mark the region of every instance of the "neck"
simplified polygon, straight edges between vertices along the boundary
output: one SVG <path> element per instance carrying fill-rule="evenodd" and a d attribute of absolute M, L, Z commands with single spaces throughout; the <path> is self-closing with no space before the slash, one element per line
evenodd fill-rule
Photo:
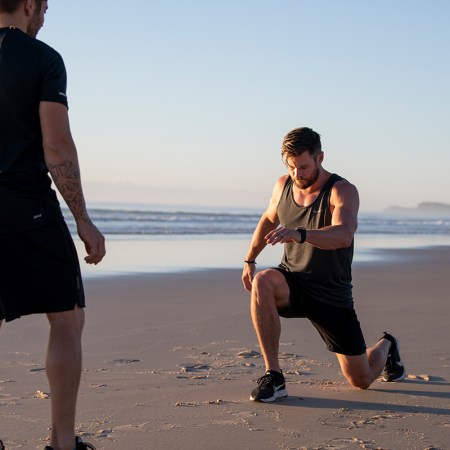
<path fill-rule="evenodd" d="M 0 28 L 2 28 L 13 27 L 22 30 L 20 31 L 26 32 L 27 30 L 27 21 L 25 17 L 20 17 L 17 15 L 4 14 L 0 14 Z"/>

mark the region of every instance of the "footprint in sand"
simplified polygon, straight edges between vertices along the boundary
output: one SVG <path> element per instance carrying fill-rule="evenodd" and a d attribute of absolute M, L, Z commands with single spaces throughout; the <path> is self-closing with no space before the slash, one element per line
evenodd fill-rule
<path fill-rule="evenodd" d="M 258 358 L 262 357 L 262 355 L 261 353 L 256 351 L 251 350 L 249 351 L 245 351 L 239 352 L 237 356 L 243 358 Z"/>
<path fill-rule="evenodd" d="M 111 433 L 112 435 L 113 430 L 111 429 L 102 429 L 96 432 L 96 437 L 99 438 L 108 438 Z"/>
<path fill-rule="evenodd" d="M 361 448 L 371 448 L 376 443 L 372 440 L 362 440 L 358 438 L 354 437 L 348 438 L 336 438 L 322 444 L 318 448 L 322 450 L 326 450 L 331 449 L 335 450 L 340 449 L 347 449 L 354 444 Z"/>
<path fill-rule="evenodd" d="M 199 372 L 197 371 L 210 370 L 211 368 L 211 366 L 204 364 L 188 364 L 186 365 L 182 365 L 181 367 L 181 371 L 184 373 Z"/>
<path fill-rule="evenodd" d="M 41 367 L 42 368 L 37 368 L 29 369 L 28 372 L 33 373 L 37 373 L 46 371 L 45 370 L 45 368 Z"/>
<path fill-rule="evenodd" d="M 112 363 L 115 364 L 122 365 L 126 364 L 130 364 L 140 362 L 142 361 L 139 359 L 128 359 L 124 358 L 126 359 L 116 359 L 112 360 Z"/>

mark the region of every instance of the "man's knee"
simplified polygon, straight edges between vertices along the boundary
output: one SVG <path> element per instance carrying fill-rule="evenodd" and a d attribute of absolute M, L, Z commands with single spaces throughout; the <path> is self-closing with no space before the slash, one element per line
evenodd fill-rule
<path fill-rule="evenodd" d="M 77 335 L 81 333 L 84 326 L 84 309 L 80 308 L 77 305 L 74 310 L 55 313 L 47 313 L 47 315 L 50 325 L 53 329 L 63 333 L 69 334 L 73 334 Z"/>
<path fill-rule="evenodd" d="M 279 271 L 272 269 L 267 269 L 256 274 L 253 283 L 253 288 L 260 292 L 274 292 L 278 290 L 281 286 L 281 285 L 286 283 L 283 275 Z"/>
<path fill-rule="evenodd" d="M 368 389 L 370 385 L 371 385 L 373 380 L 372 379 L 368 374 L 360 373 L 348 373 L 345 375 L 350 384 L 354 387 L 361 389 Z"/>
<path fill-rule="evenodd" d="M 273 288 L 273 283 L 271 275 L 269 271 L 265 269 L 265 271 L 258 272 L 255 276 L 253 282 L 253 289 L 255 289 L 258 291 L 262 291 L 262 292 L 270 290 Z"/>
<path fill-rule="evenodd" d="M 289 288 L 283 275 L 279 271 L 272 269 L 267 269 L 267 270 L 257 273 L 253 281 L 252 296 L 252 302 L 255 307 L 261 306 L 269 304 L 274 305 L 278 308 L 286 307 L 289 300 Z"/>
<path fill-rule="evenodd" d="M 354 356 L 348 356 L 337 354 L 338 359 L 340 363 L 341 369 L 344 375 L 350 384 L 355 387 L 361 389 L 367 389 L 371 385 L 373 381 L 373 377 L 370 368 L 368 360 L 366 355 Z"/>

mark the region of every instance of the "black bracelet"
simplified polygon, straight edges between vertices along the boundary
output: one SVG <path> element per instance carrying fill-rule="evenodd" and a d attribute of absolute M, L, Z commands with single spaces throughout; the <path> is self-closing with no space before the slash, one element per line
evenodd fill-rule
<path fill-rule="evenodd" d="M 297 231 L 301 234 L 301 237 L 300 244 L 303 244 L 305 242 L 306 238 L 306 229 L 303 227 L 297 227 L 296 230 Z"/>
<path fill-rule="evenodd" d="M 256 260 L 244 260 L 244 263 L 251 264 L 255 264 L 256 266 Z"/>

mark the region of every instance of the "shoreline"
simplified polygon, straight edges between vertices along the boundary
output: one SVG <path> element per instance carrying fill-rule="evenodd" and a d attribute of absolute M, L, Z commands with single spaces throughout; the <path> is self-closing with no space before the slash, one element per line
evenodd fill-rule
<path fill-rule="evenodd" d="M 83 279 L 110 277 L 135 274 L 166 273 L 175 273 L 221 269 L 237 269 L 242 270 L 241 262 L 247 250 L 249 241 L 248 237 L 220 239 L 216 237 L 204 237 L 185 240 L 174 239 L 111 239 L 106 241 L 107 253 L 103 261 L 98 266 L 90 266 L 84 263 L 83 259 L 85 250 L 80 240 L 74 240 L 78 252 Z M 413 251 L 429 248 L 450 248 L 450 235 L 446 239 L 439 236 L 414 236 L 392 237 L 380 236 L 372 237 L 368 236 L 364 239 L 357 239 L 355 247 L 353 267 L 362 263 L 375 263 L 390 259 L 395 259 L 405 250 Z M 281 260 L 283 250 L 281 246 L 267 246 L 258 258 L 258 268 L 277 267 Z"/>
<path fill-rule="evenodd" d="M 77 432 L 101 450 L 184 449 L 268 449 L 371 448 L 420 450 L 448 448 L 450 343 L 448 289 L 449 247 L 394 250 L 391 255 L 402 257 L 376 263 L 356 264 L 353 269 L 355 306 L 368 345 L 372 345 L 385 330 L 399 338 L 408 378 L 398 384 L 376 381 L 366 392 L 351 388 L 340 372 L 335 355 L 328 351 L 313 326 L 306 319 L 283 319 L 280 354 L 289 394 L 286 400 L 268 404 L 249 402 L 248 397 L 264 368 L 249 312 L 249 294 L 242 288 L 239 269 L 216 269 L 189 272 L 141 274 L 85 280 L 87 302 L 84 338 L 84 362 L 77 417 Z M 0 335 L 0 437 L 9 448 L 42 449 L 49 432 L 49 401 L 36 395 L 37 391 L 49 392 L 43 364 L 48 325 L 44 316 L 29 316 L 2 326 Z"/>

